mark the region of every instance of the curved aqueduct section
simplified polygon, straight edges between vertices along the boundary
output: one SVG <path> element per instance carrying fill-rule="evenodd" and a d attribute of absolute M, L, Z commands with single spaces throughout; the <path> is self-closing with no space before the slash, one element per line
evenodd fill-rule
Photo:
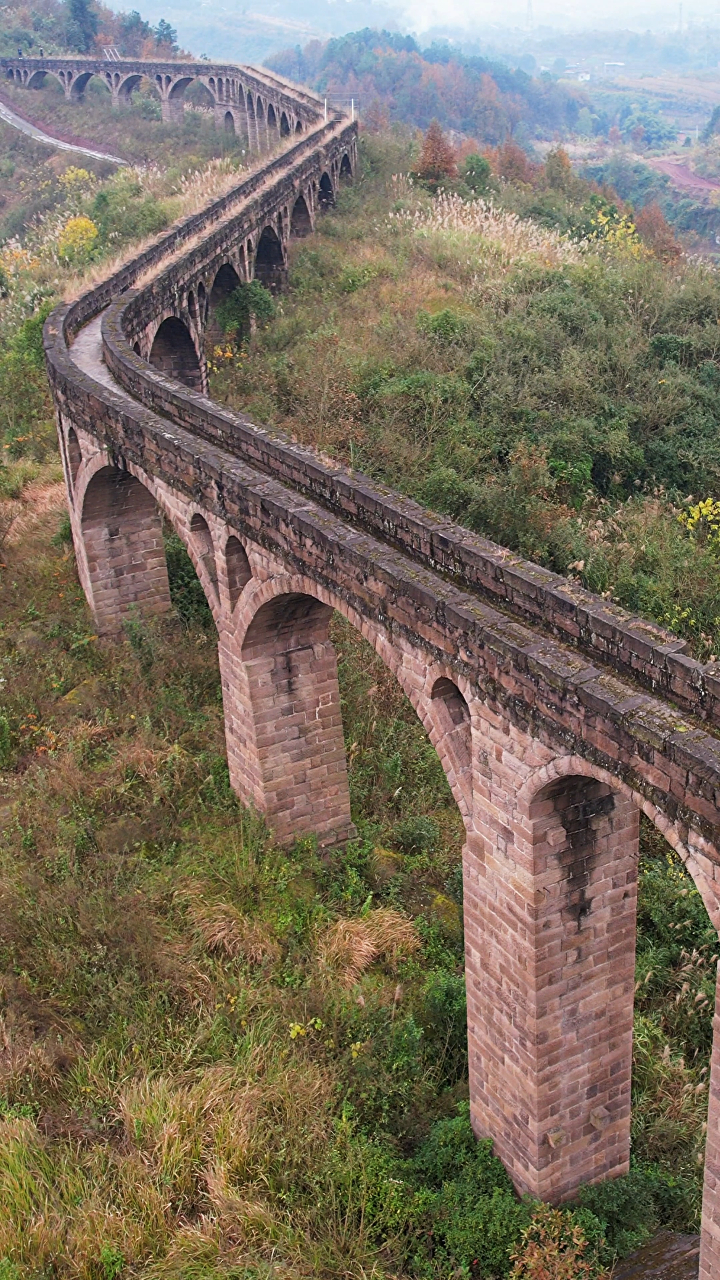
<path fill-rule="evenodd" d="M 265 146 L 268 118 L 288 119 L 287 147 L 225 196 L 175 227 L 113 276 L 49 317 L 44 332 L 80 577 L 100 633 L 117 636 L 129 609 L 160 615 L 171 608 L 159 513 L 170 521 L 189 550 L 217 624 L 230 775 L 237 794 L 265 813 L 280 842 L 312 830 L 326 846 L 352 836 L 336 664 L 328 627 L 333 608 L 355 624 L 396 675 L 434 743 L 465 822 L 464 879 L 471 1109 L 475 1131 L 492 1138 L 518 1189 L 557 1202 L 571 1197 L 580 1183 L 620 1174 L 628 1169 L 639 813 L 644 812 L 679 853 L 720 927 L 720 670 L 699 665 L 676 638 L 397 495 L 212 402 L 207 396 L 203 344 L 217 303 L 239 281 L 258 278 L 277 291 L 284 283 L 289 238 L 306 233 L 357 165 L 356 127 L 337 114 L 324 123 L 318 100 L 268 76 L 241 68 L 144 64 L 171 104 L 194 75 L 215 88 L 217 104 L 239 109 L 255 151 Z M 707 1142 L 701 1280 L 720 1277 L 720 1020 L 716 1014 Z M 137 65 L 100 66 L 120 98 Z M 70 96 L 90 64 L 63 63 Z M 21 60 L 26 84 L 52 66 Z M 17 64 L 5 59 L 0 66 L 17 78 Z"/>

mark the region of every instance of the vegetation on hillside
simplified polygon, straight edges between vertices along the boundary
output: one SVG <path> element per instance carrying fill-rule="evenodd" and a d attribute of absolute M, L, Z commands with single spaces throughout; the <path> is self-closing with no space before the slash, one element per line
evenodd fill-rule
<path fill-rule="evenodd" d="M 114 46 L 123 57 L 152 58 L 171 58 L 179 52 L 176 33 L 164 18 L 154 28 L 136 11 L 116 13 L 99 0 L 44 0 L 41 6 L 29 6 L 25 0 L 11 0 L 2 10 L 0 17 L 0 56 L 15 56 L 19 48 L 27 56 L 38 56 L 41 49 L 46 56 L 64 55 L 70 52 L 102 57 L 104 47 Z"/>
<path fill-rule="evenodd" d="M 720 290 L 714 266 L 680 258 L 660 220 L 643 243 L 627 215 L 605 195 L 576 177 L 560 151 L 541 168 L 530 166 L 520 149 L 507 146 L 490 157 L 506 178 L 491 180 L 492 204 L 474 200 L 462 178 L 452 193 L 435 196 L 407 177 L 416 155 L 401 134 L 363 141 L 365 176 L 360 185 L 341 194 L 338 211 L 322 221 L 315 237 L 294 245 L 290 288 L 276 319 L 237 353 L 226 353 L 213 383 L 213 394 L 396 486 L 425 503 L 677 631 L 704 657 L 720 653 L 720 580 L 717 542 L 702 523 L 692 533 L 677 519 L 686 502 L 716 495 L 720 484 L 717 404 Z"/>
<path fill-rule="evenodd" d="M 266 60 L 268 66 L 293 80 L 311 85 L 318 91 L 347 101 L 353 95 L 361 104 L 364 118 L 382 122 L 403 122 L 425 129 L 435 117 L 443 127 L 454 129 L 494 145 L 511 136 L 522 142 L 574 131 L 580 111 L 590 104 L 582 88 L 530 76 L 479 56 L 465 57 L 444 43 L 422 51 L 412 37 L 365 29 L 327 42 L 313 41 L 304 48 L 289 49 Z"/>
<path fill-rule="evenodd" d="M 346 622 L 334 619 L 353 814 L 360 836 L 342 852 L 320 853 L 311 839 L 280 850 L 257 816 L 241 807 L 229 789 L 213 626 L 191 565 L 176 535 L 165 531 L 175 617 L 158 626 L 130 616 L 121 645 L 99 642 L 77 581 L 42 360 L 42 317 L 54 299 L 108 266 L 109 256 L 234 179 L 230 163 L 190 178 L 145 170 L 101 180 L 73 165 L 55 173 L 58 200 L 1 250 L 0 375 L 3 448 L 0 484 L 0 1268 L 1 1280 L 114 1280 L 140 1273 L 161 1280 L 344 1277 L 405 1280 L 600 1275 L 659 1225 L 698 1228 L 716 941 L 697 891 L 662 839 L 643 826 L 633 1098 L 633 1170 L 626 1179 L 581 1191 L 577 1205 L 560 1213 L 518 1198 L 488 1143 L 475 1143 L 468 1121 L 462 926 L 461 821 L 438 760 L 416 716 L 380 660 Z M 486 166 L 462 157 L 454 196 L 436 196 L 403 176 L 421 160 L 401 134 L 364 139 L 364 178 L 293 252 L 292 292 L 271 306 L 255 286 L 251 308 L 266 324 L 247 324 L 247 292 L 224 309 L 227 339 L 215 354 L 214 392 L 540 558 L 635 602 L 653 617 L 668 609 L 701 650 L 718 580 L 718 511 L 677 506 L 684 488 L 654 472 L 666 463 L 714 478 L 709 394 L 716 288 L 712 271 L 652 256 L 620 208 L 572 175 L 560 153 L 539 171 L 510 147 L 493 151 Z M 494 203 L 467 202 L 481 189 Z"/>

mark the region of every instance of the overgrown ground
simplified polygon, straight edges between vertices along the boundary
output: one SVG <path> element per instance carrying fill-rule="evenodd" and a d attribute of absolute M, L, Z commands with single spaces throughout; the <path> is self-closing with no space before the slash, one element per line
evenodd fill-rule
<path fill-rule="evenodd" d="M 529 1258 L 559 1238 L 573 1276 L 597 1275 L 659 1224 L 698 1228 L 716 942 L 698 894 L 665 843 L 644 827 L 639 926 L 632 1175 L 583 1194 L 571 1218 L 518 1201 L 487 1145 L 473 1142 L 468 1124 L 460 864 L 461 824 L 437 759 L 415 715 L 378 659 L 345 622 L 335 622 L 353 811 L 360 838 L 342 853 L 320 856 L 310 840 L 279 851 L 258 818 L 240 807 L 228 787 L 214 637 L 190 563 L 173 535 L 166 540 L 177 619 L 157 629 L 130 618 L 124 644 L 99 643 L 76 579 L 53 437 L 31 286 L 44 298 L 72 287 L 71 270 L 49 252 L 11 272 L 3 312 L 4 465 L 0 473 L 0 652 L 2 691 L 0 718 L 0 1276 L 5 1280 L 59 1277 L 108 1280 L 135 1274 L 172 1278 L 361 1277 L 450 1280 L 453 1276 L 537 1278 Z M 388 382 L 420 373 L 462 382 L 455 365 L 473 358 L 464 338 L 447 344 L 424 316 L 476 314 L 454 277 L 457 241 L 446 236 L 448 266 L 423 267 L 408 231 L 386 233 L 383 174 L 350 202 L 346 218 L 329 216 L 315 240 L 299 247 L 293 292 L 273 326 L 229 355 L 217 386 L 343 456 L 358 448 L 364 464 L 417 492 L 443 456 L 458 476 L 455 434 L 440 397 L 434 418 L 402 398 L 390 417 L 367 418 L 343 316 L 371 362 L 384 342 Z M 688 564 L 714 565 L 714 548 L 693 542 L 660 498 L 642 494 L 629 505 L 645 520 L 665 521 Z M 585 518 L 548 486 L 548 525 Z M 99 193 L 73 177 L 83 211 Z M 464 458 L 486 460 L 471 434 Z M 490 252 L 488 282 L 499 279 L 498 256 Z M 537 233 L 517 227 L 511 244 Z M 250 366 L 238 384 L 228 370 Z"/>
<path fill-rule="evenodd" d="M 4 471 L 5 490 L 22 491 L 5 547 L 0 601 L 3 691 L 0 958 L 2 1021 L 0 1048 L 0 1253 L 7 1277 L 155 1275 L 162 1276 L 505 1276 L 533 1208 L 516 1200 L 498 1163 L 471 1139 L 463 1101 L 467 1094 L 460 864 L 461 824 L 436 756 L 399 688 L 364 642 L 340 619 L 335 625 L 353 806 L 361 837 L 343 853 L 319 856 L 311 841 L 278 851 L 258 818 L 241 809 L 228 788 L 214 638 L 188 563 L 173 537 L 168 548 L 176 602 L 186 618 L 156 630 L 131 620 L 123 646 L 103 646 L 96 638 L 77 581 L 52 463 L 23 486 L 23 463 Z M 658 1222 L 697 1227 L 713 988 L 712 931 L 695 890 L 666 847 L 645 831 L 633 1128 L 636 1169 L 628 1180 L 586 1193 L 578 1220 L 605 1263 L 641 1239 Z"/>
<path fill-rule="evenodd" d="M 716 540 L 702 520 L 692 536 L 677 518 L 689 499 L 715 498 L 719 490 L 720 280 L 715 266 L 675 256 L 678 248 L 660 227 L 641 240 L 613 199 L 575 177 L 560 154 L 535 169 L 512 147 L 493 159 L 505 176 L 492 182 L 495 213 L 451 195 L 437 199 L 405 176 L 418 158 L 410 140 L 397 133 L 364 140 L 365 174 L 359 185 L 342 193 L 337 212 L 321 221 L 317 235 L 293 246 L 291 286 L 272 324 L 238 349 L 219 352 L 213 394 L 416 496 L 420 501 L 677 630 L 705 657 L 720 653 L 720 575 Z"/>
<path fill-rule="evenodd" d="M 200 110 L 187 110 L 180 125 L 162 123 L 159 102 L 149 89 L 133 94 L 130 107 L 121 111 L 113 110 L 108 89 L 97 80 L 90 81 L 82 104 L 67 103 L 60 84 L 50 79 L 42 90 L 31 91 L 3 81 L 1 93 L 10 105 L 52 135 L 105 151 L 147 169 L 160 168 L 176 179 L 216 158 L 239 164 L 247 160 L 241 138 L 215 129 L 211 112 Z M 60 152 L 33 140 L 0 121 L 0 240 L 22 234 L 32 218 L 45 214 L 58 204 L 57 178 L 70 165 L 81 165 L 102 179 L 114 172 L 111 164 Z"/>

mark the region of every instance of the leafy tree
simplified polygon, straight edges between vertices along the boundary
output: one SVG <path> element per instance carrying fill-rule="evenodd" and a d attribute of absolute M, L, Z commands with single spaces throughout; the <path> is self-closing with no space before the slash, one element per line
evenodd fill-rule
<path fill-rule="evenodd" d="M 706 126 L 701 136 L 704 142 L 708 142 L 714 135 L 720 131 L 720 104 L 714 108 L 714 109 Z"/>
<path fill-rule="evenodd" d="M 635 227 L 642 240 L 652 250 L 655 255 L 665 261 L 673 261 L 680 257 L 682 252 L 681 248 L 657 201 L 653 201 L 640 210 L 635 219 Z"/>
<path fill-rule="evenodd" d="M 119 29 L 118 44 L 122 54 L 129 57 L 139 57 L 142 53 L 144 43 L 152 37 L 153 33 L 149 22 L 143 20 L 139 12 L 137 10 L 119 15 Z"/>
<path fill-rule="evenodd" d="M 163 46 L 169 48 L 172 53 L 176 53 L 178 49 L 177 36 L 177 31 L 164 19 L 160 19 L 157 26 L 153 32 L 157 47 Z"/>
<path fill-rule="evenodd" d="M 437 120 L 433 120 L 430 125 L 425 136 L 422 150 L 417 168 L 417 174 L 420 179 L 433 185 L 456 175 L 457 169 L 455 153 L 452 147 L 445 137 Z"/>
<path fill-rule="evenodd" d="M 69 47 L 77 52 L 86 53 L 92 49 L 98 32 L 98 18 L 97 13 L 88 0 L 66 0 L 67 11 L 66 26 L 66 37 Z"/>
<path fill-rule="evenodd" d="M 490 162 L 484 157 L 476 153 L 472 153 L 464 160 L 461 171 L 461 175 L 467 187 L 476 195 L 484 194 L 487 190 L 491 174 Z"/>

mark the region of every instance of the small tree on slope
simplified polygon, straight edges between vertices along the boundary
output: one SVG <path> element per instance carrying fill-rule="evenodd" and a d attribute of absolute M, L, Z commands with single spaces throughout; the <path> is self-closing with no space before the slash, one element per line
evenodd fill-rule
<path fill-rule="evenodd" d="M 457 172 L 456 156 L 454 150 L 445 137 L 437 120 L 433 120 L 430 125 L 425 136 L 417 170 L 417 176 L 422 180 L 432 185 L 436 185 L 443 180 L 455 176 Z"/>

